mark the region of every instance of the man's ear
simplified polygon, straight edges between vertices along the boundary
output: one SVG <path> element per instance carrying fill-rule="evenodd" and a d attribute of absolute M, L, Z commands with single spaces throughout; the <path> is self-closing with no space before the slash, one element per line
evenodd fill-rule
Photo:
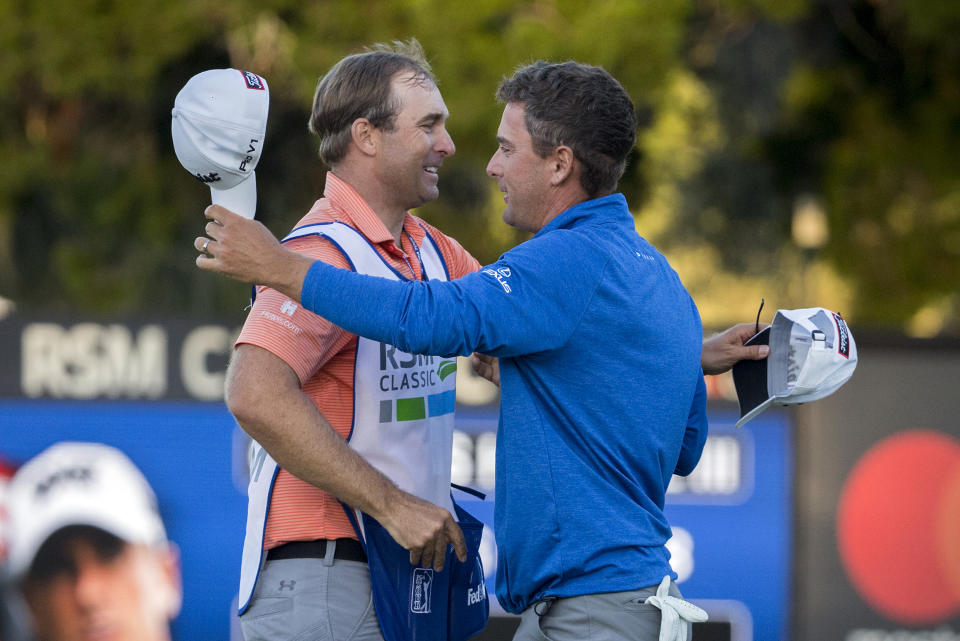
<path fill-rule="evenodd" d="M 358 118 L 351 124 L 351 134 L 354 145 L 365 155 L 375 155 L 379 146 L 379 130 L 375 127 L 365 118 Z"/>
<path fill-rule="evenodd" d="M 551 185 L 558 186 L 562 184 L 574 175 L 575 165 L 577 161 L 571 148 L 564 145 L 562 145 L 554 148 L 551 158 Z"/>
<path fill-rule="evenodd" d="M 182 588 L 181 559 L 179 547 L 169 541 L 168 543 L 153 550 L 158 568 L 158 574 L 156 588 L 162 595 L 162 606 L 165 610 L 169 620 L 173 620 L 180 612 L 183 597 Z"/>

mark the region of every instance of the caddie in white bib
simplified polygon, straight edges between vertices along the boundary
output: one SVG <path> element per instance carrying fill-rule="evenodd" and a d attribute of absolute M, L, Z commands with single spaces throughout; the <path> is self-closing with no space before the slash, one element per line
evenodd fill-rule
<path fill-rule="evenodd" d="M 478 632 L 485 625 L 489 608 L 478 550 L 483 524 L 454 504 L 450 491 L 450 481 L 457 358 L 410 354 L 388 344 L 359 337 L 354 376 L 354 417 L 348 443 L 355 451 L 403 490 L 449 510 L 459 521 L 467 543 L 468 560 L 461 564 L 450 550 L 442 573 L 409 565 L 409 555 L 373 518 L 345 506 L 368 557 L 376 610 L 385 641 L 418 639 L 442 641 L 464 639 Z M 265 559 L 262 544 L 270 493 L 277 473 L 277 463 L 258 445 L 252 458 L 247 525 L 241 573 L 239 602 L 241 615 L 248 606 Z M 407 279 L 388 265 L 360 232 L 341 222 L 311 224 L 292 231 L 283 241 L 308 235 L 324 235 L 342 251 L 356 272 L 397 280 Z M 414 246 L 426 280 L 448 280 L 447 269 L 433 241 L 427 233 L 422 248 Z"/>

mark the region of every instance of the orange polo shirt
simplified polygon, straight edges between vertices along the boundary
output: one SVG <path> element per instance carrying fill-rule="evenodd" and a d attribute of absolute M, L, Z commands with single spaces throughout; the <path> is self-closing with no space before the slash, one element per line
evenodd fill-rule
<path fill-rule="evenodd" d="M 298 375 L 303 390 L 337 433 L 346 438 L 349 434 L 353 419 L 353 385 L 357 336 L 302 308 L 295 302 L 274 290 L 261 287 L 236 344 L 246 343 L 266 349 L 288 364 Z M 392 235 L 380 219 L 355 190 L 332 173 L 328 173 L 323 196 L 296 226 L 325 222 L 340 221 L 360 231 L 389 265 L 408 278 L 421 280 L 421 264 L 410 242 L 411 236 L 418 247 L 425 241 L 426 230 L 436 242 L 452 280 L 477 270 L 481 266 L 458 242 L 409 213 L 405 216 L 400 248 L 396 247 Z M 264 539 L 264 549 L 269 549 L 290 541 L 356 537 L 342 506 L 333 496 L 281 469 L 277 476 L 271 498 Z M 324 236 L 306 236 L 286 242 L 288 248 L 339 267 L 350 269 L 346 257 Z"/>

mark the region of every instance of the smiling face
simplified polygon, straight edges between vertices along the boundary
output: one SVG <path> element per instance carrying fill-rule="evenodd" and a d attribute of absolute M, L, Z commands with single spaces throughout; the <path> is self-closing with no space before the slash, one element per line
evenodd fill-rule
<path fill-rule="evenodd" d="M 179 570 L 175 552 L 168 548 L 128 544 L 104 532 L 66 538 L 50 551 L 38 576 L 29 577 L 25 584 L 24 594 L 34 619 L 38 641 L 166 641 L 170 638 L 169 621 L 179 612 L 180 602 Z"/>
<path fill-rule="evenodd" d="M 548 194 L 555 165 L 550 158 L 540 157 L 533 149 L 531 137 L 526 126 L 524 105 L 520 103 L 507 103 L 497 132 L 498 148 L 489 162 L 486 170 L 488 175 L 496 179 L 500 190 L 504 193 L 505 209 L 503 215 L 504 222 L 521 230 L 533 232 L 539 231 L 552 215 Z"/>
<path fill-rule="evenodd" d="M 378 178 L 383 183 L 385 190 L 400 208 L 404 210 L 418 207 L 439 197 L 438 170 L 445 158 L 455 153 L 455 146 L 445 126 L 449 114 L 438 88 L 428 80 L 413 78 L 409 72 L 401 72 L 392 79 L 392 95 L 399 106 L 392 131 L 380 130 L 381 150 L 378 161 Z"/>

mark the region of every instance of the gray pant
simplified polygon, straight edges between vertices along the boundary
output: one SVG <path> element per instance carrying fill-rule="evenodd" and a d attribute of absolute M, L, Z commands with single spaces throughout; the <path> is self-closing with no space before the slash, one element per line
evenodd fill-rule
<path fill-rule="evenodd" d="M 327 559 L 291 559 L 268 561 L 261 573 L 250 606 L 239 619 L 245 641 L 383 641 L 372 600 L 368 567 L 366 563 L 332 559 L 333 545 L 328 545 Z"/>
<path fill-rule="evenodd" d="M 661 611 L 652 605 L 644 604 L 646 598 L 656 594 L 657 585 L 639 590 L 586 595 L 542 601 L 527 608 L 522 614 L 521 622 L 512 641 L 658 641 L 661 619 Z M 675 582 L 671 582 L 670 595 L 678 597 L 682 596 Z"/>

